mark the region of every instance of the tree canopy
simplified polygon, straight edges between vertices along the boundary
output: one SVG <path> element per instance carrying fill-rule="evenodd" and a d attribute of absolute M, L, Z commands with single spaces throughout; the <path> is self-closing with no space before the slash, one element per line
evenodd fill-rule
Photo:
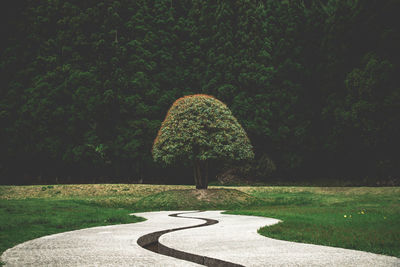
<path fill-rule="evenodd" d="M 220 159 L 239 160 L 250 159 L 254 157 L 251 144 L 244 130 L 226 105 L 212 96 L 198 94 L 182 97 L 175 101 L 169 110 L 154 142 L 152 153 L 155 161 L 161 161 L 168 164 L 178 159 L 183 160 L 199 160 Z"/>
<path fill-rule="evenodd" d="M 227 104 L 248 135 L 254 148 L 255 157 L 250 166 L 258 170 L 255 178 L 265 182 L 273 178 L 282 181 L 312 179 L 344 179 L 356 181 L 396 180 L 400 172 L 400 160 L 398 156 L 400 125 L 400 55 L 399 1 L 286 0 L 244 1 L 157 0 L 141 1 L 118 0 L 58 1 L 36 0 L 5 1 L 0 12 L 1 41 L 0 46 L 0 173 L 3 183 L 21 183 L 119 181 L 129 182 L 141 178 L 150 183 L 166 176 L 178 178 L 185 176 L 186 169 L 169 173 L 170 169 L 154 164 L 150 151 L 156 134 L 171 103 L 182 96 L 197 94 L 212 95 Z M 276 167 L 276 172 L 261 171 L 266 160 Z"/>
<path fill-rule="evenodd" d="M 195 177 L 195 181 L 198 188 L 207 188 L 208 177 L 204 177 L 204 181 L 202 181 L 204 175 L 208 176 L 208 170 L 201 170 L 203 161 L 220 159 L 231 160 L 241 160 L 250 159 L 254 157 L 251 144 L 244 130 L 237 120 L 226 105 L 213 97 L 208 95 L 197 94 L 183 97 L 175 101 L 169 110 L 154 142 L 152 151 L 154 160 L 166 163 L 168 164 L 178 160 L 183 161 L 188 160 L 193 161 Z M 208 168 L 207 163 L 205 163 L 204 168 Z"/>

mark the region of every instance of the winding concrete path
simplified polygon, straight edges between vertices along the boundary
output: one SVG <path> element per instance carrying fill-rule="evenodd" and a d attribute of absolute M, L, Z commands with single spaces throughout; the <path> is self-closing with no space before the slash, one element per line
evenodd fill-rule
<path fill-rule="evenodd" d="M 132 224 L 96 227 L 47 236 L 22 243 L 4 252 L 1 259 L 8 266 L 202 266 L 195 263 L 159 254 L 143 248 L 137 243 L 140 238 L 155 232 L 164 231 L 158 238 L 161 247 L 165 247 L 183 256 L 180 252 L 204 256 L 209 259 L 218 259 L 228 263 L 246 266 L 400 266 L 400 258 L 379 255 L 365 252 L 276 240 L 257 235 L 257 229 L 263 226 L 278 223 L 276 219 L 252 216 L 226 215 L 218 211 L 195 212 L 182 214 L 176 217 L 168 216 L 179 211 L 136 213 L 135 215 L 145 217 L 147 221 Z M 164 230 L 194 226 L 205 223 L 197 218 L 205 218 L 219 222 L 211 225 L 185 229 L 169 232 Z M 142 244 L 154 242 L 151 238 Z"/>
<path fill-rule="evenodd" d="M 144 249 L 137 244 L 137 240 L 142 236 L 151 232 L 180 227 L 192 226 L 199 224 L 199 220 L 195 219 L 185 219 L 167 216 L 172 213 L 178 213 L 178 211 L 162 211 L 158 212 L 138 213 L 134 215 L 145 217 L 146 221 L 130 224 L 96 227 L 46 236 L 25 242 L 7 250 L 2 255 L 1 260 L 6 262 L 6 266 L 116 266 L 202 266 L 193 263 L 158 254 Z"/>
<path fill-rule="evenodd" d="M 219 211 L 205 211 L 207 212 L 185 214 L 185 217 L 203 217 L 220 221 L 219 223 L 202 228 L 196 228 L 168 233 L 161 236 L 159 242 L 165 246 L 190 253 L 194 253 L 246 266 L 400 266 L 400 259 L 398 258 L 359 251 L 346 249 L 299 243 L 277 240 L 262 236 L 257 233 L 257 229 L 263 226 L 277 224 L 279 220 L 264 217 L 232 215 L 223 214 Z"/>

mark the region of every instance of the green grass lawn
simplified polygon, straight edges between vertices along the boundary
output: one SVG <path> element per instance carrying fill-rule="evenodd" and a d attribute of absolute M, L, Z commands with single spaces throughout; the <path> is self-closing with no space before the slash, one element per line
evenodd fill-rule
<path fill-rule="evenodd" d="M 273 192 L 260 190 L 253 193 L 264 201 L 265 204 L 231 211 L 227 213 L 264 216 L 281 219 L 283 222 L 273 226 L 260 228 L 259 233 L 266 236 L 278 239 L 353 249 L 400 257 L 400 197 L 398 189 L 388 188 L 380 189 L 370 188 L 350 190 L 342 189 L 335 192 L 290 192 L 277 190 Z"/>
<path fill-rule="evenodd" d="M 130 212 L 156 210 L 227 209 L 228 213 L 264 216 L 282 219 L 283 223 L 259 229 L 260 234 L 279 239 L 349 248 L 400 257 L 400 187 L 377 188 L 347 187 L 334 188 L 310 187 L 227 187 L 223 190 L 219 187 L 211 187 L 207 194 L 199 193 L 190 186 L 140 185 L 110 185 L 65 185 L 43 186 L 0 186 L 0 253 L 16 244 L 44 235 L 100 225 L 136 222 L 142 218 L 128 216 Z"/>
<path fill-rule="evenodd" d="M 40 199 L 6 200 L 1 199 L 0 204 L 0 253 L 10 247 L 22 242 L 46 235 L 78 229 L 96 226 L 135 222 L 142 221 L 142 218 L 129 215 L 130 210 L 121 208 L 117 209 L 104 207 L 95 206 L 82 201 L 66 200 Z"/>

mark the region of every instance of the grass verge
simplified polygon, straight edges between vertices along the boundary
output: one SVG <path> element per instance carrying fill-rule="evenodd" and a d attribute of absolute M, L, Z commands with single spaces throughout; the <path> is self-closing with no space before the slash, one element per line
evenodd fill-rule
<path fill-rule="evenodd" d="M 37 199 L 11 200 L 7 200 L 1 199 L 0 204 L 0 242 L 0 254 L 9 248 L 19 243 L 46 235 L 73 230 L 96 226 L 138 222 L 145 219 L 129 215 L 130 211 L 122 208 L 116 209 L 91 205 L 83 201 L 67 200 Z"/>

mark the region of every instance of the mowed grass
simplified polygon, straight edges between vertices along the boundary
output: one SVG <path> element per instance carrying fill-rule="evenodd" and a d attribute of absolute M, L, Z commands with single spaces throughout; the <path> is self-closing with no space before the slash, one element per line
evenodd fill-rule
<path fill-rule="evenodd" d="M 90 227 L 143 221 L 143 218 L 129 215 L 131 212 L 140 210 L 134 207 L 138 201 L 146 197 L 171 190 L 185 190 L 193 187 L 186 186 L 152 185 L 110 184 L 102 184 L 88 185 L 50 185 L 20 186 L 0 186 L 0 255 L 7 249 L 15 245 L 41 236 Z M 148 207 L 142 210 L 150 210 Z"/>
<path fill-rule="evenodd" d="M 130 210 L 121 208 L 117 209 L 94 206 L 81 201 L 67 200 L 36 199 L 14 200 L 8 200 L 0 199 L 0 253 L 10 247 L 22 242 L 46 235 L 51 234 L 90 227 L 126 223 L 131 223 L 143 221 L 143 218 L 129 215 Z"/>
<path fill-rule="evenodd" d="M 400 257 L 400 188 L 339 188 L 335 189 L 311 188 L 307 190 L 292 191 L 280 188 L 274 191 L 268 190 L 256 190 L 252 193 L 261 199 L 264 204 L 256 206 L 233 210 L 228 212 L 233 214 L 254 215 L 281 219 L 283 222 L 273 226 L 259 229 L 260 234 L 277 239 L 353 249 Z"/>
<path fill-rule="evenodd" d="M 43 186 L 0 186 L 0 252 L 16 244 L 42 235 L 98 225 L 133 222 L 141 219 L 127 216 L 131 212 L 139 211 L 162 210 L 227 209 L 228 213 L 264 216 L 281 219 L 283 222 L 274 226 L 261 228 L 259 234 L 279 239 L 347 248 L 400 257 L 400 187 L 375 188 L 361 187 L 213 187 L 206 193 L 194 190 L 192 186 L 186 186 L 107 184 L 107 185 L 65 185 Z"/>
<path fill-rule="evenodd" d="M 207 190 L 185 189 L 178 189 L 166 191 L 144 197 L 135 204 L 136 210 L 144 211 L 165 210 L 212 210 L 219 209 L 228 210 L 247 207 L 253 203 L 257 203 L 258 199 L 250 195 L 236 189 L 226 188 L 225 189 L 219 188 L 212 188 Z"/>

